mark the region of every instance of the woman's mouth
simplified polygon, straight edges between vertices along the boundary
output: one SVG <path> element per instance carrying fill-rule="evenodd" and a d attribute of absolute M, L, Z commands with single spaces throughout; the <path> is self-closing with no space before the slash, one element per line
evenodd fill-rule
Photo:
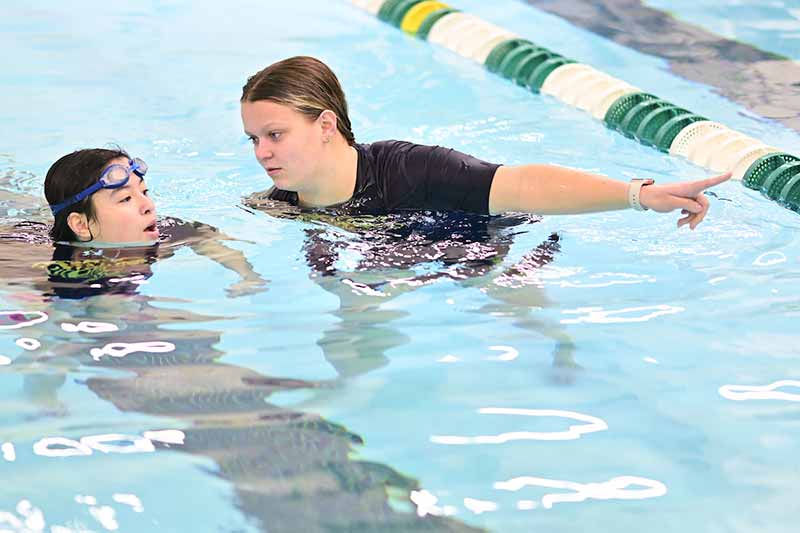
<path fill-rule="evenodd" d="M 267 167 L 266 171 L 268 175 L 272 176 L 280 172 L 283 169 L 280 167 Z"/>

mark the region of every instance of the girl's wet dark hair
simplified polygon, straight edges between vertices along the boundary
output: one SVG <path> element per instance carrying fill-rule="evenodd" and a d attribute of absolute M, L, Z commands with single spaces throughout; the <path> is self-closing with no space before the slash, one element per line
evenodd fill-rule
<path fill-rule="evenodd" d="M 129 158 L 128 154 L 120 148 L 112 149 L 86 149 L 75 151 L 60 158 L 51 166 L 46 175 L 44 189 L 46 199 L 50 205 L 57 204 L 81 192 L 98 181 L 103 171 L 112 160 L 119 158 Z M 55 215 L 53 225 L 49 232 L 52 239 L 57 242 L 62 241 L 77 241 L 77 237 L 67 223 L 68 215 L 74 212 L 86 215 L 89 220 L 95 220 L 95 213 L 91 195 L 81 201 L 67 207 L 62 210 Z"/>
<path fill-rule="evenodd" d="M 254 102 L 266 100 L 290 107 L 315 121 L 324 110 L 331 110 L 337 117 L 337 129 L 351 146 L 355 144 L 345 96 L 337 77 L 329 67 L 318 59 L 308 56 L 296 56 L 275 63 L 249 77 L 243 88 L 241 102 Z"/>

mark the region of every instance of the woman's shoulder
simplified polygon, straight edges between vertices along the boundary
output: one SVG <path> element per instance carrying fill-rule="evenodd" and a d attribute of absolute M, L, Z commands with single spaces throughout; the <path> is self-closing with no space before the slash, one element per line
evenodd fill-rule
<path fill-rule="evenodd" d="M 356 144 L 356 149 L 365 153 L 375 156 L 379 156 L 401 151 L 407 150 L 415 146 L 424 146 L 404 140 L 386 139 L 363 144 Z"/>
<path fill-rule="evenodd" d="M 368 159 L 379 168 L 387 164 L 390 169 L 395 167 L 403 162 L 415 164 L 420 163 L 424 165 L 429 159 L 447 157 L 455 151 L 449 148 L 437 145 L 422 144 L 403 140 L 390 139 L 372 142 L 368 144 L 356 145 L 357 149 Z"/>

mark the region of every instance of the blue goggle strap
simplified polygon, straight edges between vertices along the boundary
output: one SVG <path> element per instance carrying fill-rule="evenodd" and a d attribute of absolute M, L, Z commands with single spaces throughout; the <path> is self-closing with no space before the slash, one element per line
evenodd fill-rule
<path fill-rule="evenodd" d="M 59 212 L 65 208 L 81 201 L 105 186 L 102 180 L 97 182 L 85 190 L 58 204 L 54 205 L 49 205 L 54 216 Z"/>

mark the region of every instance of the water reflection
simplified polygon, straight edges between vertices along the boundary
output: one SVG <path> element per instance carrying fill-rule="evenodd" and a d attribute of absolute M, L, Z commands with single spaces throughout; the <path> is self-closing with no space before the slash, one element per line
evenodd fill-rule
<path fill-rule="evenodd" d="M 335 326 L 325 331 L 318 343 L 327 359 L 342 377 L 357 375 L 387 364 L 386 351 L 409 342 L 407 337 L 390 326 L 392 322 L 407 315 L 405 311 L 386 308 L 389 301 L 418 287 L 444 280 L 455 281 L 463 287 L 479 290 L 491 299 L 476 312 L 487 315 L 502 314 L 515 320 L 514 325 L 554 340 L 553 362 L 559 380 L 572 381 L 572 372 L 577 366 L 573 360 L 574 344 L 562 326 L 543 317 L 541 310 L 551 305 L 541 289 L 538 270 L 553 261 L 560 248 L 559 237 L 554 234 L 525 254 L 516 264 L 506 267 L 501 264 L 511 248 L 515 234 L 525 230 L 524 225 L 539 222 L 538 217 L 531 215 L 488 216 L 453 212 L 405 212 L 382 215 L 354 215 L 333 209 L 306 210 L 268 199 L 265 193 L 256 193 L 245 200 L 246 206 L 276 217 L 304 221 L 314 225 L 305 230 L 304 254 L 314 282 L 339 299 L 339 308 L 333 313 L 339 320 Z"/>
<path fill-rule="evenodd" d="M 270 531 L 393 530 L 468 531 L 472 529 L 450 519 L 431 517 L 424 519 L 409 513 L 398 512 L 390 504 L 390 493 L 402 503 L 417 486 L 415 481 L 380 463 L 354 460 L 350 457 L 363 439 L 344 428 L 313 413 L 299 412 L 272 404 L 268 400 L 274 393 L 291 390 L 329 388 L 336 384 L 265 376 L 251 370 L 215 361 L 221 355 L 214 347 L 220 340 L 218 331 L 187 329 L 186 325 L 199 319 L 207 323 L 215 317 L 187 317 L 177 313 L 170 322 L 183 324 L 181 331 L 171 331 L 169 339 L 176 349 L 167 355 L 139 353 L 135 357 L 105 358 L 84 364 L 127 369 L 136 375 L 128 379 L 89 378 L 85 384 L 98 396 L 112 402 L 119 410 L 148 413 L 185 421 L 188 425 L 181 451 L 212 458 L 217 468 L 209 473 L 232 483 L 236 494 L 236 506 Z M 164 319 L 132 323 L 114 338 L 126 343 L 139 343 L 165 325 Z"/>
<path fill-rule="evenodd" d="M 67 376 L 74 371 L 86 375 L 85 368 L 125 370 L 126 378 L 91 375 L 83 382 L 91 391 L 120 410 L 159 416 L 181 422 L 182 446 L 174 447 L 158 440 L 115 434 L 64 440 L 42 439 L 39 455 L 67 449 L 86 455 L 86 450 L 143 450 L 145 446 L 211 458 L 216 466 L 207 473 L 230 483 L 235 494 L 234 506 L 267 531 L 478 531 L 452 518 L 418 515 L 400 509 L 413 507 L 410 497 L 418 482 L 381 463 L 352 459 L 362 437 L 316 414 L 292 410 L 269 402 L 274 393 L 295 390 L 336 390 L 337 382 L 317 382 L 270 376 L 219 361 L 223 354 L 218 348 L 225 318 L 176 308 L 169 299 L 141 294 L 139 283 L 111 283 L 111 279 L 154 277 L 151 266 L 159 256 L 133 262 L 132 256 L 83 258 L 58 259 L 54 270 L 51 246 L 29 246 L 2 249 L 1 267 L 14 282 L 1 295 L 19 303 L 17 311 L 7 313 L 5 325 L 26 326 L 17 330 L 37 339 L 41 346 L 16 357 L 9 369 L 24 375 L 26 401 L 41 408 L 42 416 L 69 416 L 68 404 L 58 396 Z M 93 506 L 93 515 L 105 527 L 116 523 L 111 508 Z M 3 450 L 9 457 L 14 449 L 4 446 Z M 35 263 L 45 264 L 44 268 L 31 268 Z M 72 273 L 65 282 L 63 272 Z"/>

